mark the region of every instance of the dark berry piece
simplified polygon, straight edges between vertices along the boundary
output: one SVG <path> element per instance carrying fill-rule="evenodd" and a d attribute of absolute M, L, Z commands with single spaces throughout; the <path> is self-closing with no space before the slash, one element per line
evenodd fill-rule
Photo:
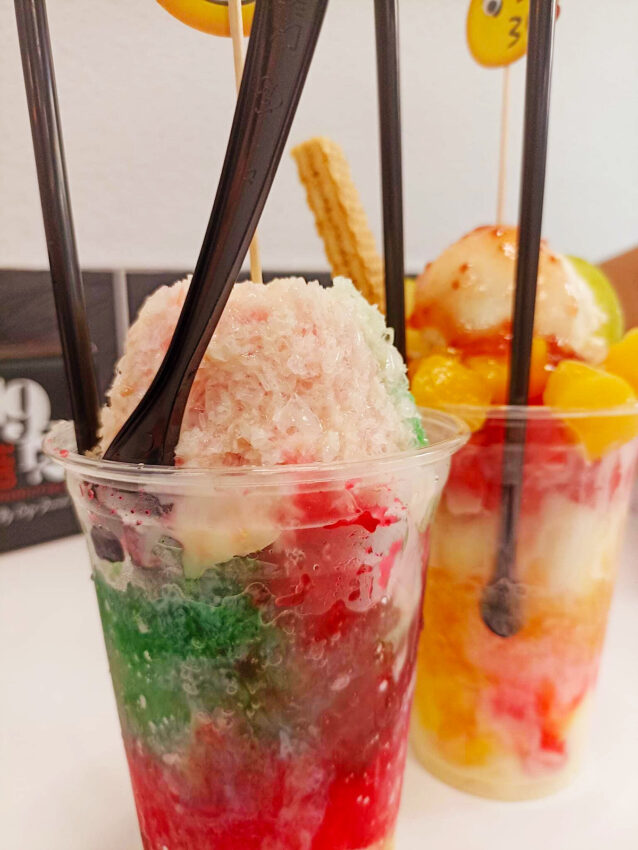
<path fill-rule="evenodd" d="M 136 491 L 121 490 L 107 485 L 93 486 L 95 498 L 100 505 L 111 513 L 115 513 L 122 517 L 134 515 L 141 518 L 150 517 L 159 517 L 169 512 L 172 508 L 172 504 L 162 505 L 158 498 L 152 494 Z"/>
<path fill-rule="evenodd" d="M 121 542 L 113 533 L 102 527 L 98 526 L 94 526 L 91 530 L 91 537 L 96 554 L 101 558 L 110 562 L 120 562 L 124 560 L 124 551 Z"/>
<path fill-rule="evenodd" d="M 134 510 L 146 516 L 158 517 L 165 513 L 167 509 L 163 506 L 157 497 L 148 493 L 138 492 L 136 495 Z"/>

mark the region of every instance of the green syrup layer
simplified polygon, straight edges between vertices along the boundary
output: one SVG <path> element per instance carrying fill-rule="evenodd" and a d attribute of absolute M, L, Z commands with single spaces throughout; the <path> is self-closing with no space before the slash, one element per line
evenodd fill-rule
<path fill-rule="evenodd" d="M 422 422 L 420 418 L 414 418 L 411 422 L 414 433 L 417 443 L 417 447 L 425 447 L 429 445 L 428 439 L 423 428 Z"/>
<path fill-rule="evenodd" d="M 194 716 L 201 713 L 212 717 L 221 712 L 240 720 L 262 735 L 275 732 L 278 723 L 270 720 L 270 708 L 284 699 L 285 684 L 281 663 L 286 641 L 284 633 L 267 621 L 272 603 L 267 599 L 259 608 L 245 589 L 254 579 L 256 564 L 249 559 L 236 559 L 209 571 L 199 580 L 178 579 L 149 590 L 130 584 L 123 590 L 115 589 L 96 571 L 95 583 L 117 701 L 124 729 L 141 738 L 151 749 L 161 752 L 177 744 L 188 732 Z"/>

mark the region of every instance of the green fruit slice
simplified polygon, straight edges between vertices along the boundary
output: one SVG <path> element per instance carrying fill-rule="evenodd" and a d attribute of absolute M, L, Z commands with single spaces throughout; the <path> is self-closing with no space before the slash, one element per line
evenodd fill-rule
<path fill-rule="evenodd" d="M 571 256 L 567 257 L 577 272 L 589 285 L 595 297 L 596 301 L 607 317 L 607 321 L 601 330 L 601 334 L 610 345 L 620 341 L 624 334 L 625 322 L 623 310 L 618 296 L 612 283 L 600 268 L 581 258 Z"/>

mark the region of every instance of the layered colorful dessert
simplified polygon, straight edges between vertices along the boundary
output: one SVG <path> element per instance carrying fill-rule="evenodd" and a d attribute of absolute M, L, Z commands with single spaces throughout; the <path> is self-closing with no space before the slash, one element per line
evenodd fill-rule
<path fill-rule="evenodd" d="M 425 626 L 420 645 L 412 737 L 418 757 L 433 774 L 458 788 L 505 800 L 541 796 L 565 784 L 577 765 L 601 655 L 619 548 L 635 473 L 638 426 L 638 331 L 623 336 L 621 308 L 609 282 L 591 265 L 554 253 L 544 242 L 540 258 L 537 311 L 531 370 L 529 408 L 516 411 L 498 407 L 507 401 L 512 302 L 518 237 L 514 229 L 483 227 L 467 235 L 428 266 L 413 287 L 409 323 L 410 371 L 416 403 L 455 410 L 466 419 L 473 432 L 469 444 L 457 454 L 433 527 L 425 607 Z M 503 468 L 521 448 L 505 443 L 506 425 L 515 421 L 525 430 L 522 500 L 514 573 L 521 590 L 522 629 L 507 639 L 494 634 L 481 618 L 481 598 L 496 565 L 501 521 Z"/>
<path fill-rule="evenodd" d="M 176 452 L 176 470 L 143 471 L 97 461 L 69 467 L 68 483 L 90 544 L 96 590 L 145 850 L 380 850 L 391 847 L 405 760 L 431 516 L 449 467 L 450 446 L 462 433 L 449 418 L 427 420 L 430 449 L 399 357 L 381 315 L 344 279 L 329 288 L 293 279 L 236 286 L 195 379 Z M 167 347 L 189 284 L 184 281 L 159 290 L 147 301 L 131 329 L 103 417 L 105 447 L 147 388 Z"/>

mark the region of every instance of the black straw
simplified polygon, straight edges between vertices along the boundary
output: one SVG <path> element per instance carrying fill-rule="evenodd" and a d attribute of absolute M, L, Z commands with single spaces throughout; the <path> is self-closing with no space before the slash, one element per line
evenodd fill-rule
<path fill-rule="evenodd" d="M 97 439 L 98 417 L 98 400 L 81 275 L 79 265 L 71 209 L 45 0 L 15 0 L 16 15 L 44 223 L 59 331 L 78 449 L 81 453 L 93 447 Z"/>
<path fill-rule="evenodd" d="M 511 350 L 511 367 L 509 405 L 526 405 L 528 400 L 531 357 L 543 212 L 549 118 L 550 88 L 557 0 L 532 0 L 530 7 L 523 157 L 519 220 L 519 239 Z M 508 637 L 519 631 L 522 625 L 521 604 L 521 589 L 515 577 L 516 545 L 522 494 L 525 452 L 526 419 L 512 414 L 506 421 L 502 481 L 500 535 L 496 566 L 491 580 L 485 589 L 482 601 L 482 614 L 485 624 L 499 636 Z"/>
<path fill-rule="evenodd" d="M 399 61 L 398 0 L 375 0 L 375 14 L 381 154 L 384 239 L 386 312 L 387 323 L 394 331 L 395 344 L 405 361 L 406 349 L 404 286 L 404 244 L 402 158 Z"/>

